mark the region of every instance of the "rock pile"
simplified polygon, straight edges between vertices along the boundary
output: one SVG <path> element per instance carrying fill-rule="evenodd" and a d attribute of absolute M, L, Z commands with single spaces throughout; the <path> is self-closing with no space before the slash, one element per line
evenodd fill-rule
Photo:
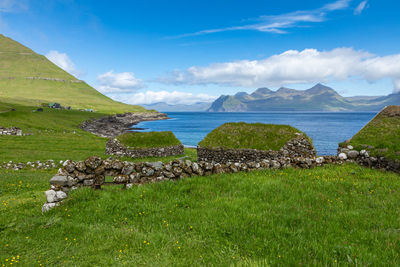
<path fill-rule="evenodd" d="M 306 139 L 302 133 L 296 133 L 297 137 L 287 142 L 279 151 L 267 150 L 245 149 L 234 149 L 214 148 L 198 147 L 197 152 L 198 157 L 198 161 L 219 162 L 219 163 L 232 162 L 247 162 L 252 161 L 259 162 L 265 159 L 270 160 L 274 160 L 283 158 L 287 158 L 296 159 L 294 158 L 312 159 L 316 157 L 316 152 L 312 145 L 307 138 Z"/>
<path fill-rule="evenodd" d="M 179 145 L 167 147 L 151 148 L 145 148 L 137 149 L 125 147 L 119 140 L 115 139 L 110 139 L 106 144 L 106 149 L 105 154 L 112 155 L 125 156 L 134 158 L 145 157 L 162 157 L 169 156 L 180 155 L 184 154 L 184 145 Z"/>
<path fill-rule="evenodd" d="M 400 173 L 400 160 L 394 160 L 388 159 L 384 157 L 376 157 L 370 156 L 370 153 L 364 149 L 360 151 L 356 150 L 350 144 L 346 147 L 338 147 L 338 159 L 343 161 L 350 162 L 354 162 L 367 167 L 378 169 L 382 169 L 395 172 Z"/>
<path fill-rule="evenodd" d="M 22 130 L 19 128 L 15 127 L 11 127 L 7 128 L 3 127 L 0 126 L 0 135 L 9 135 L 22 136 L 23 134 L 22 135 Z"/>

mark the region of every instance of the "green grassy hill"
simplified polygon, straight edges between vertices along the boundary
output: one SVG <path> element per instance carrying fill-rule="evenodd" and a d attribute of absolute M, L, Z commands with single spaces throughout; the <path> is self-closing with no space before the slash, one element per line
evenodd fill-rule
<path fill-rule="evenodd" d="M 350 140 L 350 144 L 358 150 L 367 149 L 374 156 L 384 156 L 393 159 L 400 159 L 400 106 L 388 106 L 379 113 Z M 344 142 L 340 145 L 343 146 Z"/>
<path fill-rule="evenodd" d="M 146 111 L 143 107 L 124 104 L 113 100 L 103 95 L 84 82 L 80 81 L 51 62 L 44 56 L 38 54 L 17 42 L 0 34 L 0 102 L 35 106 L 45 102 L 58 102 L 65 106 L 70 106 L 77 109 L 93 109 L 105 113 L 114 113 Z M 58 79 L 64 81 L 46 80 L 42 78 Z M 43 79 L 26 79 L 31 77 Z"/>

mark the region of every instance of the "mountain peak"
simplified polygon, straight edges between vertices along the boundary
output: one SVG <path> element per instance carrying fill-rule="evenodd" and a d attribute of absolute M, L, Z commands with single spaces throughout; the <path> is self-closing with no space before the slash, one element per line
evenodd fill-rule
<path fill-rule="evenodd" d="M 272 93 L 273 91 L 268 88 L 264 87 L 263 88 L 259 88 L 251 94 L 254 95 L 263 95 Z"/>
<path fill-rule="evenodd" d="M 297 90 L 284 87 L 280 87 L 276 92 L 276 93 L 281 94 L 296 93 L 300 92 Z"/>

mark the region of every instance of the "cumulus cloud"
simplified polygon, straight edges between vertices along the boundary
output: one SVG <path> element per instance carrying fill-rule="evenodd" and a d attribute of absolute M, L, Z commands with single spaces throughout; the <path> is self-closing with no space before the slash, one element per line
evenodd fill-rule
<path fill-rule="evenodd" d="M 179 85 L 180 84 L 199 85 L 214 84 L 232 86 L 238 86 L 250 88 L 266 86 L 280 86 L 290 84 L 310 83 L 334 81 L 342 81 L 354 77 L 361 78 L 371 82 L 386 78 L 392 78 L 395 91 L 400 91 L 400 54 L 397 54 L 380 57 L 364 51 L 359 51 L 352 48 L 338 48 L 330 51 L 319 51 L 315 49 L 306 49 L 302 51 L 290 50 L 267 58 L 262 60 L 245 60 L 222 63 L 215 63 L 205 67 L 193 66 L 183 71 L 178 70 L 158 79 L 160 82 Z"/>
<path fill-rule="evenodd" d="M 367 6 L 368 1 L 366 0 L 364 1 L 363 1 L 355 8 L 354 13 L 356 15 L 358 15 L 362 13 L 362 12 Z"/>
<path fill-rule="evenodd" d="M 82 73 L 76 69 L 75 65 L 66 53 L 61 53 L 57 51 L 53 50 L 54 51 L 50 51 L 48 54 L 44 55 L 52 62 L 67 72 L 77 77 L 79 77 Z"/>
<path fill-rule="evenodd" d="M 134 73 L 129 72 L 116 73 L 112 70 L 102 74 L 98 75 L 97 80 L 100 84 L 99 88 L 98 88 L 100 92 L 105 93 L 125 93 L 134 92 L 139 89 L 144 88 L 144 84 L 142 80 L 135 77 Z"/>
<path fill-rule="evenodd" d="M 243 30 L 253 30 L 263 32 L 268 32 L 272 33 L 283 34 L 287 33 L 287 29 L 300 26 L 303 23 L 314 23 L 321 22 L 325 21 L 328 13 L 338 10 L 344 9 L 348 7 L 351 0 L 337 0 L 337 1 L 327 4 L 317 9 L 309 10 L 302 10 L 278 15 L 272 16 L 262 16 L 257 19 L 261 22 L 246 25 L 212 29 L 204 30 L 192 33 L 184 34 L 174 37 L 177 38 L 209 34 L 221 32 Z"/>
<path fill-rule="evenodd" d="M 183 104 L 188 105 L 193 104 L 197 102 L 209 102 L 213 101 L 218 97 L 205 94 L 196 94 L 185 92 L 175 91 L 171 92 L 165 91 L 145 91 L 147 92 L 142 92 L 134 94 L 127 100 L 128 103 L 133 104 L 151 104 L 160 102 L 164 102 L 168 104 Z"/>

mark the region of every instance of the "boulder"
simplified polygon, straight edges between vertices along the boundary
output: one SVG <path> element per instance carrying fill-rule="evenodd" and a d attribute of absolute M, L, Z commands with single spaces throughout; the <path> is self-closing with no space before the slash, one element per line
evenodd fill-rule
<path fill-rule="evenodd" d="M 121 173 L 125 175 L 129 175 L 133 173 L 135 169 L 135 166 L 131 164 L 129 165 L 124 166 L 121 172 Z"/>
<path fill-rule="evenodd" d="M 60 203 L 45 203 L 42 207 L 42 213 L 46 212 L 53 208 L 60 205 L 58 204 Z"/>
<path fill-rule="evenodd" d="M 359 156 L 359 152 L 355 150 L 350 150 L 347 154 L 347 155 L 350 159 L 354 159 L 358 157 Z"/>
<path fill-rule="evenodd" d="M 67 198 L 67 194 L 65 192 L 61 191 L 57 191 L 56 194 L 56 196 L 58 200 L 62 200 L 66 198 Z"/>
<path fill-rule="evenodd" d="M 324 157 L 319 157 L 316 159 L 316 163 L 319 164 L 321 164 L 325 162 L 325 161 Z"/>
<path fill-rule="evenodd" d="M 57 194 L 57 192 L 53 190 L 48 190 L 45 192 L 46 198 L 48 203 L 53 203 L 58 201 Z"/>
<path fill-rule="evenodd" d="M 341 160 L 346 160 L 347 159 L 347 155 L 346 154 L 342 152 L 343 153 L 339 153 L 338 158 Z"/>
<path fill-rule="evenodd" d="M 68 181 L 68 180 L 67 176 L 55 175 L 57 176 L 52 177 L 50 180 L 50 184 L 53 185 L 57 185 L 62 186 L 67 185 Z"/>

